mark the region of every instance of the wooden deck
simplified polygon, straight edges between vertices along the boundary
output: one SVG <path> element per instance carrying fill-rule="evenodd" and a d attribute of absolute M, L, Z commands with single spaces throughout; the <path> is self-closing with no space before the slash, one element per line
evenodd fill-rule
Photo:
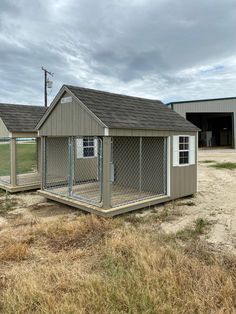
<path fill-rule="evenodd" d="M 33 173 L 30 173 L 17 175 L 17 184 L 16 186 L 12 186 L 10 183 L 10 176 L 1 176 L 0 179 L 0 188 L 13 193 L 14 192 L 24 191 L 31 190 L 39 189 L 41 184 L 41 178 L 39 173 L 37 172 Z"/>
<path fill-rule="evenodd" d="M 112 207 L 148 198 L 152 197 L 157 196 L 149 192 L 141 192 L 137 189 L 113 184 L 111 196 L 111 201 Z M 102 199 L 101 194 L 101 188 L 98 182 L 86 183 L 78 185 L 74 185 L 72 191 L 72 197 L 80 199 L 82 201 L 100 204 Z M 67 184 L 66 186 L 56 187 L 48 189 L 51 193 L 58 194 L 64 196 L 68 196 L 69 191 Z"/>
<path fill-rule="evenodd" d="M 108 209 L 104 209 L 94 204 L 89 204 L 74 198 L 53 193 L 49 191 L 43 190 L 39 190 L 38 193 L 48 199 L 56 201 L 60 203 L 68 205 L 90 213 L 105 217 L 111 217 L 131 211 L 143 208 L 148 207 L 171 200 L 171 198 L 167 195 L 151 197 L 146 199 L 134 201 L 134 202 L 114 207 Z"/>

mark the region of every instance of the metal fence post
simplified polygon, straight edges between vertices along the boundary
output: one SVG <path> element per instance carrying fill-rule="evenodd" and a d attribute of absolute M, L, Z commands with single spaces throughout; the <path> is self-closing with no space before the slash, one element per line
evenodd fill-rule
<path fill-rule="evenodd" d="M 111 137 L 103 137 L 103 143 L 102 148 L 103 146 L 103 151 L 102 158 L 103 156 L 102 163 L 103 174 L 102 177 L 102 193 L 103 209 L 107 209 L 111 208 L 111 167 L 112 163 L 111 158 Z"/>
<path fill-rule="evenodd" d="M 73 140 L 74 142 L 73 137 L 69 137 L 68 140 L 68 168 L 69 166 L 68 173 L 68 192 L 69 196 L 72 196 L 73 190 L 73 183 L 74 165 L 74 152 L 73 145 L 74 147 Z"/>
<path fill-rule="evenodd" d="M 142 137 L 140 137 L 139 146 L 139 191 L 141 194 L 142 190 Z"/>
<path fill-rule="evenodd" d="M 163 179 L 164 183 L 163 181 L 164 187 L 164 194 L 166 194 L 167 188 L 167 137 L 165 137 L 163 138 L 164 142 L 163 155 L 164 166 L 163 167 Z"/>

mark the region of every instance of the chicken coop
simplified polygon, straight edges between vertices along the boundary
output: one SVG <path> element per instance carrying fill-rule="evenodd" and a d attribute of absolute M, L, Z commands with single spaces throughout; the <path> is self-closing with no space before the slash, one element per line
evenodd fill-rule
<path fill-rule="evenodd" d="M 196 144 L 197 128 L 159 101 L 115 94 L 83 88 L 64 85 L 47 111 L 37 125 L 38 133 L 41 141 L 42 177 L 42 184 L 40 193 L 46 197 L 90 212 L 105 216 L 111 216 L 128 211 L 146 207 L 180 197 L 196 193 Z"/>
<path fill-rule="evenodd" d="M 18 105 L 6 104 L 0 104 L 0 188 L 10 192 L 14 192 L 37 189 L 39 188 L 41 183 L 40 166 L 40 156 L 41 158 L 40 149 L 41 149 L 40 140 L 34 127 L 45 112 L 45 108 L 37 106 Z"/>

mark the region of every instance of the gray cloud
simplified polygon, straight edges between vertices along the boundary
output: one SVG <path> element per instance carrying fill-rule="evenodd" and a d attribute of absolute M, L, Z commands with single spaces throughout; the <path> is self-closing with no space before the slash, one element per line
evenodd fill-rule
<path fill-rule="evenodd" d="M 0 75 L 1 79 L 0 94 L 0 102 L 11 102 L 41 104 L 43 99 L 43 74 L 39 67 L 43 65 L 55 73 L 53 89 L 50 100 L 56 94 L 62 84 L 73 84 L 123 93 L 161 99 L 165 101 L 173 100 L 230 96 L 235 95 L 236 63 L 236 43 L 235 39 L 236 17 L 236 0 L 201 0 L 197 1 L 179 0 L 122 0 L 118 1 L 102 0 L 66 0 L 30 1 L 2 0 L 0 4 Z"/>

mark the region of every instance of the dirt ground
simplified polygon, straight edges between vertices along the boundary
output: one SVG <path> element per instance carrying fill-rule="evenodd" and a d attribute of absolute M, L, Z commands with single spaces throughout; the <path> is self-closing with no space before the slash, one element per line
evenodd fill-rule
<path fill-rule="evenodd" d="M 172 218 L 160 222 L 157 229 L 167 233 L 174 233 L 193 225 L 197 218 L 201 218 L 209 223 L 208 231 L 204 236 L 207 241 L 218 250 L 222 249 L 236 254 L 236 170 L 221 169 L 217 169 L 210 167 L 211 163 L 205 163 L 202 161 L 209 160 L 220 162 L 236 162 L 236 154 L 234 150 L 200 150 L 199 155 L 198 182 L 198 192 L 195 198 L 178 200 L 172 206 L 177 214 L 173 214 Z M 36 191 L 31 193 L 20 193 L 8 197 L 7 202 L 8 210 L 6 214 L 0 212 L 0 233 L 6 229 L 25 224 L 34 224 L 40 221 L 51 221 L 61 219 L 73 219 L 79 215 L 84 215 L 85 213 L 71 208 L 64 205 L 49 201 L 38 195 Z M 153 215 L 153 209 L 133 213 L 132 215 L 141 217 Z M 0 204 L 6 202 L 5 195 L 0 195 Z M 167 205 L 161 205 L 156 208 L 156 212 L 162 210 Z"/>
<path fill-rule="evenodd" d="M 236 170 L 220 169 L 216 169 L 210 166 L 212 163 L 204 163 L 204 161 L 229 162 L 236 162 L 236 151 L 227 149 L 229 150 L 199 150 L 198 185 L 198 192 L 191 205 L 193 206 L 181 206 L 182 215 L 170 222 L 162 223 L 162 229 L 166 232 L 178 231 L 188 226 L 198 218 L 206 219 L 210 224 L 209 232 L 206 236 L 206 240 L 215 246 L 219 249 L 224 249 L 236 254 Z"/>

